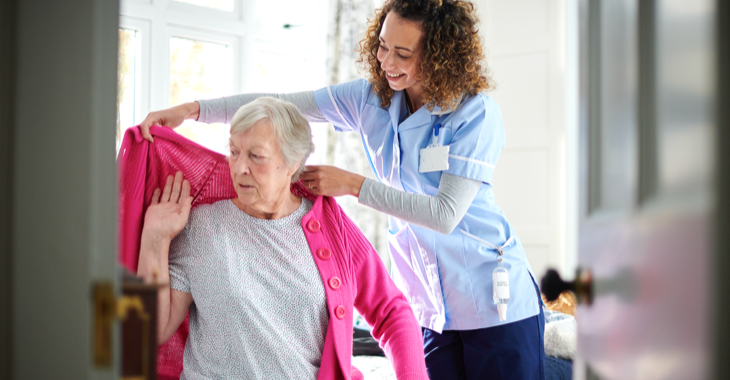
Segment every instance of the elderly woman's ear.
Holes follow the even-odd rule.
[[[295,165],[291,167],[291,181],[292,183],[296,182],[300,179],[301,175],[306,168],[302,163],[303,160],[299,160]]]

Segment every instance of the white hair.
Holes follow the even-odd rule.
[[[285,162],[290,168],[300,162],[298,169],[292,177],[292,182],[296,181],[304,170],[306,160],[314,149],[311,132],[308,122],[293,103],[269,97],[262,97],[239,108],[233,117],[230,126],[231,135],[243,133],[260,121],[268,121],[274,131],[276,142]]]

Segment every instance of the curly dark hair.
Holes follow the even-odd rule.
[[[473,4],[467,1],[455,0],[387,0],[382,8],[376,10],[374,19],[369,21],[365,37],[359,44],[360,57],[358,62],[363,63],[369,73],[374,92],[382,98],[381,107],[389,107],[394,92],[391,88],[377,58],[378,49],[380,45],[379,36],[386,17],[389,12],[394,11],[402,18],[422,23],[424,33],[421,60],[416,79],[422,81],[423,89],[422,101],[430,111],[436,106],[443,108],[454,107],[463,94],[472,95],[492,88],[492,81],[488,73],[477,26],[478,20]]]

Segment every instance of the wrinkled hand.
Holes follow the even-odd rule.
[[[197,119],[200,111],[199,103],[195,102],[187,103],[159,111],[150,112],[145,119],[141,122],[139,127],[142,134],[145,139],[151,142],[155,142],[149,132],[150,127],[154,125],[175,128],[181,125],[187,118]]]
[[[305,171],[301,174],[300,178],[313,194],[335,197],[345,195],[352,195],[358,198],[365,177],[331,166],[307,166]]]
[[[190,210],[193,198],[190,195],[190,185],[189,181],[183,179],[182,172],[178,171],[173,179],[172,175],[168,176],[164,190],[161,192],[159,188],[155,189],[152,196],[152,202],[146,212],[145,216],[143,232],[143,237],[157,241],[164,241],[169,242],[184,228],[188,220]]]

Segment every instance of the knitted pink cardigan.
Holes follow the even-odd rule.
[[[329,312],[329,321],[318,379],[362,379],[362,374],[351,365],[353,318],[353,305],[373,327],[372,334],[378,340],[393,365],[398,379],[427,379],[420,329],[405,298],[390,279],[377,254],[361,232],[343,212],[333,198],[312,195],[300,182],[292,185],[292,192],[314,201],[313,209],[302,218],[302,227],[324,284]],[[136,273],[143,218],[154,188],[163,188],[167,176],[180,170],[190,182],[194,206],[236,197],[226,158],[184,138],[168,128],[152,127],[150,131],[156,142],[152,144],[143,139],[138,128],[131,128],[126,132],[119,154],[119,210],[120,241],[119,257],[121,264]],[[184,347],[188,332],[187,318],[169,341],[158,347],[158,378],[163,379],[180,378]]]

